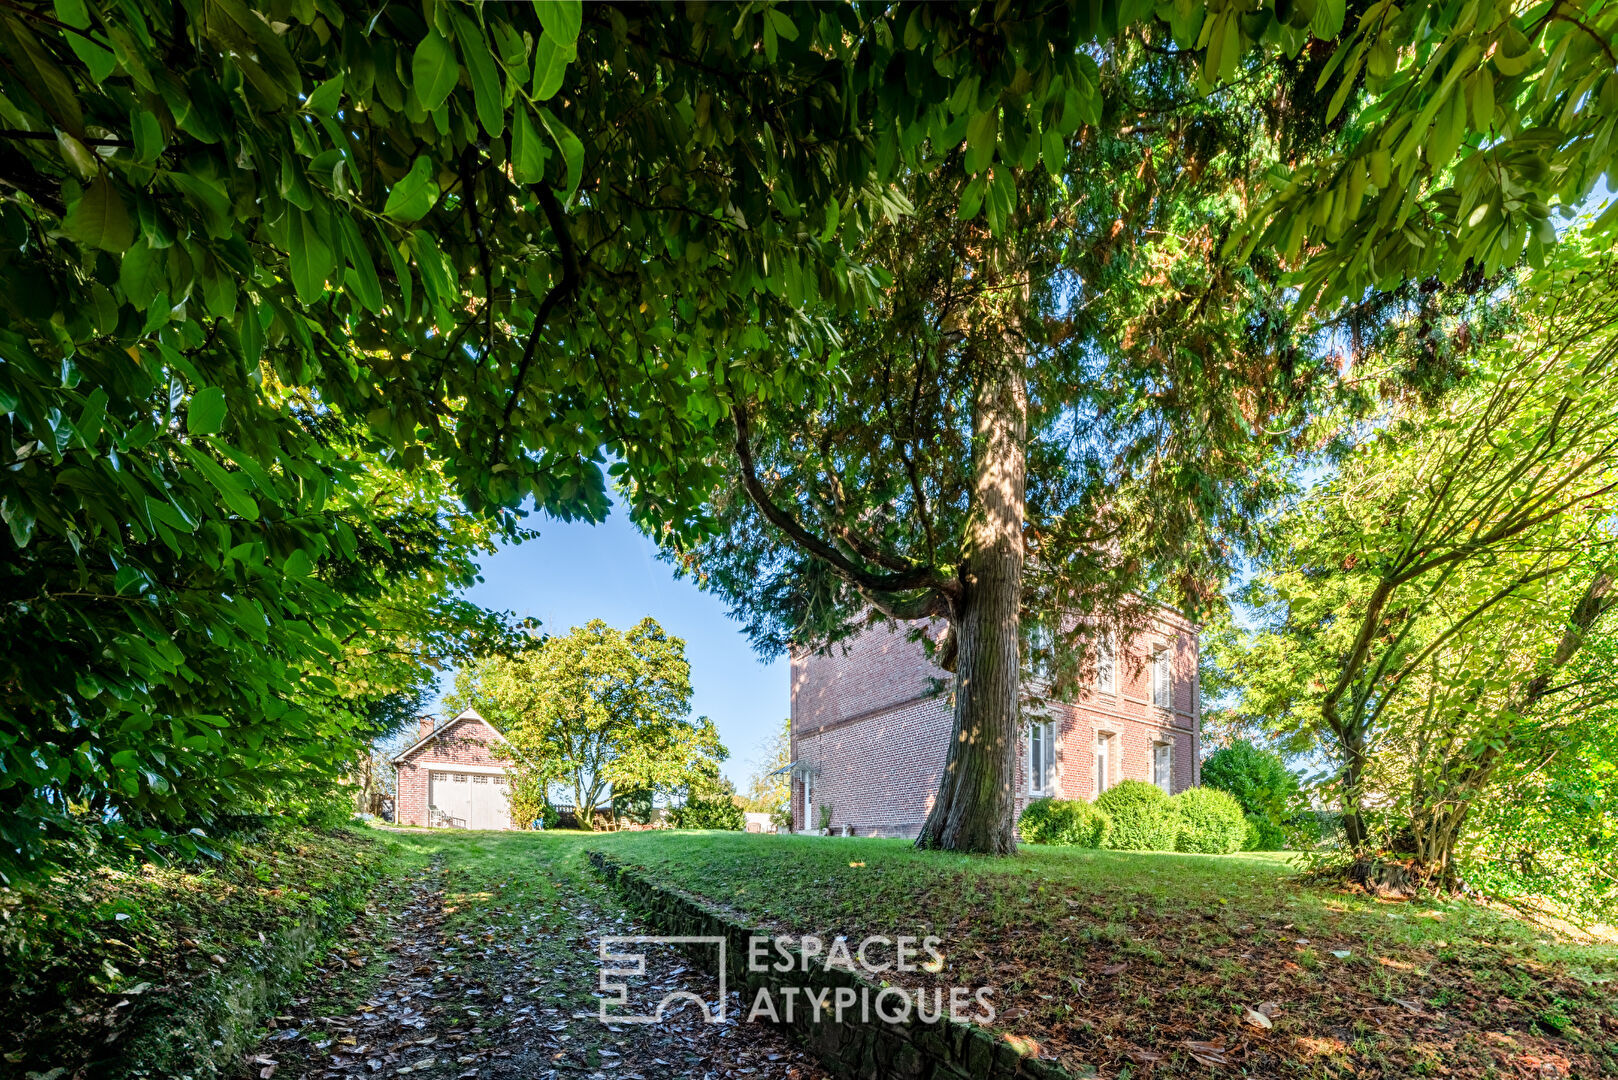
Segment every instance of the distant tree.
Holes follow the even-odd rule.
[[[513,770],[522,778],[530,775],[570,786],[583,826],[591,828],[592,813],[609,791],[670,794],[710,790],[718,781],[718,767],[727,755],[709,718],[690,718],[690,673],[682,639],[670,636],[650,617],[623,632],[595,619],[512,657],[499,656],[472,663],[457,674],[455,692],[446,699],[446,710],[473,708],[501,730],[513,746]]]
[[[761,744],[746,796],[746,809],[757,812],[770,813],[778,818],[791,802],[791,777],[783,771],[791,762],[791,719],[783,720],[778,730]]]

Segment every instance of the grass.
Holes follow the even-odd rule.
[[[89,864],[0,892],[0,1031],[0,1058],[9,1076],[171,1074],[212,1071],[211,1041],[230,1034],[217,1029],[246,998],[276,998],[298,979],[298,970],[285,970],[288,958],[307,946],[310,923],[317,937],[349,922],[384,869],[384,850],[364,834],[352,831],[279,830],[236,839],[219,860],[184,866]]]
[[[1581,946],[1465,900],[1392,904],[1300,884],[1285,854],[1213,856],[1027,848],[1008,860],[919,852],[902,841],[718,834],[605,834],[588,842],[682,890],[718,902],[777,932],[858,939],[875,934],[938,935],[948,962],[938,984],[996,987],[997,1029],[1030,1039],[1074,1069],[1121,1076],[1149,1064],[1158,1076],[1206,1072],[1186,1043],[1220,1045],[1201,1054],[1268,1076],[1545,1074],[1618,1075],[1618,1022],[1613,1019],[1618,952],[1609,946]],[[1273,1012],[1273,1028],[1254,1027],[1246,1010]]]

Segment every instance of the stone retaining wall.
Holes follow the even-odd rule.
[[[942,1018],[933,1024],[914,1020],[888,1024],[874,1016],[863,1022],[856,1008],[839,1023],[826,1014],[817,1021],[809,1010],[799,1008],[783,1025],[839,1076],[875,1080],[1028,1080],[1069,1080],[1070,1074],[1048,1061],[1040,1061],[1012,1037],[998,1036],[983,1028]],[[727,986],[740,990],[744,1018],[760,986],[776,992],[787,985],[834,995],[840,987],[875,998],[883,988],[863,974],[809,960],[808,970],[754,972],[749,970],[748,949],[751,938],[774,936],[713,905],[665,886],[595,850],[589,859],[608,885],[659,934],[726,938]]]

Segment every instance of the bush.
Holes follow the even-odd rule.
[[[690,799],[684,806],[674,809],[670,815],[674,827],[680,829],[704,829],[741,831],[745,830],[745,819],[741,810],[733,803],[728,795]]]
[[[1297,776],[1288,769],[1280,755],[1244,739],[1238,739],[1209,756],[1202,766],[1202,785],[1225,791],[1237,799],[1246,813],[1286,812],[1291,809],[1297,798],[1299,783]]]
[[[1036,844],[1064,845],[1097,848],[1104,846],[1112,826],[1111,818],[1095,805],[1083,801],[1042,798],[1029,803],[1019,821],[1019,829],[1024,842]]]
[[[1145,850],[1174,851],[1177,825],[1169,797],[1154,785],[1139,780],[1124,780],[1101,794],[1095,804],[1111,818],[1112,827],[1106,846],[1118,850]]]
[[[1239,802],[1227,792],[1209,787],[1194,787],[1177,794],[1171,801],[1176,827],[1175,849],[1182,852],[1220,854],[1228,854],[1241,850],[1248,835],[1248,821]]]
[[[557,826],[559,814],[548,802],[545,782],[527,770],[508,770],[508,804],[512,822],[516,828],[529,829],[536,820],[542,822],[544,828],[551,829]]]
[[[1247,825],[1246,836],[1243,842],[1242,851],[1283,851],[1287,846],[1289,830],[1286,826],[1279,825],[1262,816],[1254,814],[1245,814],[1245,820]]]

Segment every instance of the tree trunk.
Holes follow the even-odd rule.
[[[1345,757],[1343,769],[1340,774],[1341,788],[1340,794],[1345,838],[1353,852],[1362,853],[1368,845],[1369,837],[1363,815],[1362,806],[1365,760],[1363,746],[1356,740],[1344,740]]]
[[[1006,855],[1015,849],[1013,820],[1016,742],[1019,723],[1019,619],[1022,581],[1027,393],[1020,352],[1015,350],[984,373],[978,386],[974,420],[974,468],[973,503],[961,573],[963,587],[957,609],[952,615],[957,637],[955,707],[952,737],[937,797],[916,842],[918,847]]]

